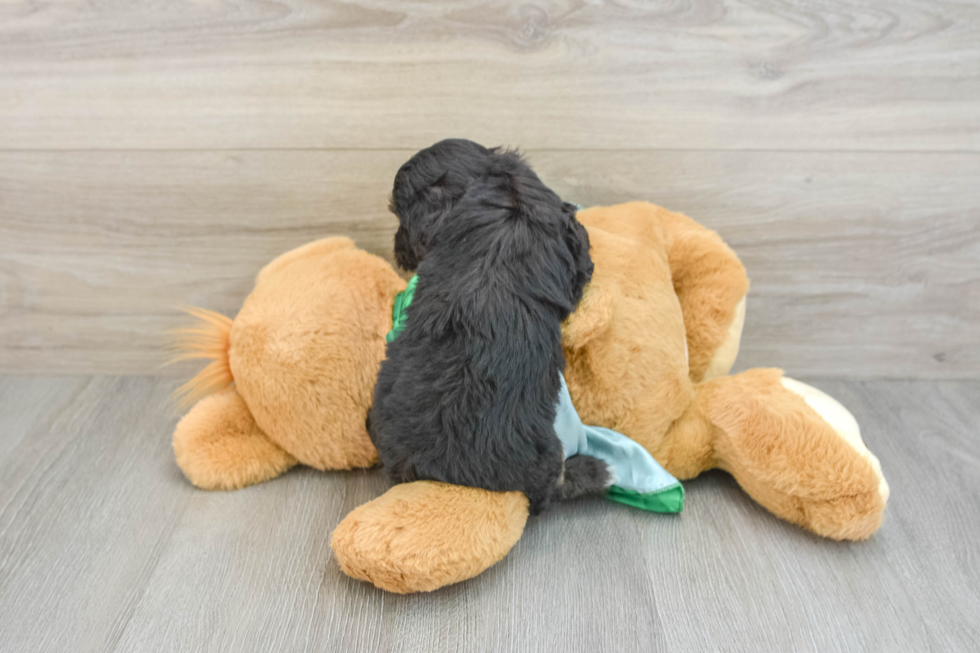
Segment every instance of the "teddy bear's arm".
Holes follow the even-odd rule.
[[[202,489],[217,490],[237,489],[275,478],[298,463],[296,459],[271,441],[256,424],[245,403],[233,387],[200,400],[178,423],[173,436],[173,447],[178,465],[191,482]]]
[[[665,234],[665,242],[675,290],[682,308],[689,354],[690,377],[695,383],[727,374],[733,364],[738,351],[745,311],[745,299],[749,286],[749,281],[744,267],[736,255],[723,241],[718,234],[684,215],[660,209],[660,218]]]

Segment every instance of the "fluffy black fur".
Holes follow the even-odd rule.
[[[588,234],[575,217],[575,209],[546,187],[517,153],[486,148],[466,140],[446,140],[417,153],[396,173],[391,208],[401,222],[395,240],[395,255],[399,265],[420,275],[413,301],[407,310],[407,328],[389,346],[380,370],[368,427],[387,474],[397,483],[427,479],[500,491],[520,490],[527,495],[533,515],[545,509],[551,501],[605,489],[610,483],[609,471],[601,461],[583,456],[572,457],[564,467],[562,447],[553,427],[564,361],[559,327],[579,301],[592,272]]]

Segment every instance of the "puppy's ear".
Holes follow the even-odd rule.
[[[411,232],[404,224],[401,224],[396,232],[394,242],[394,254],[397,265],[404,270],[408,272],[414,272],[417,268],[421,260],[424,253],[424,249]]]
[[[393,203],[392,209],[399,219],[400,225],[395,237],[394,252],[397,265],[407,271],[414,271],[425,256],[434,242],[440,224],[453,207],[455,199],[445,186],[445,174],[440,179],[419,191],[410,201],[402,201],[396,208]]]
[[[565,202],[562,207],[562,211],[565,224],[565,244],[573,260],[572,281],[569,289],[571,302],[573,306],[577,305],[582,296],[583,289],[591,279],[593,271],[593,263],[589,253],[590,247],[588,232],[575,216],[577,209],[575,205]]]
[[[465,179],[446,171],[430,182],[426,172],[406,165],[396,178],[396,187],[389,207],[399,220],[400,227],[395,237],[395,256],[397,264],[406,271],[414,271],[434,244],[444,221],[469,187]]]

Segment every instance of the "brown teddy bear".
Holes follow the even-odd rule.
[[[563,326],[567,387],[583,422],[616,430],[639,442],[670,474],[686,480],[715,467],[729,472],[754,499],[776,515],[826,537],[849,541],[867,538],[879,527],[889,492],[877,460],[863,444],[855,419],[834,399],[773,369],[757,369],[727,377],[738,350],[748,283],[743,266],[718,235],[684,216],[644,202],[580,210],[578,218],[589,232],[596,271],[578,308]],[[183,390],[198,402],[176,427],[173,443],[177,462],[191,482],[204,489],[233,489],[271,479],[299,463],[325,471],[369,467],[378,459],[364,426],[397,295],[406,285],[386,261],[357,249],[349,238],[327,238],[285,253],[264,268],[235,320],[195,308],[202,325],[184,331],[183,357],[213,359]],[[520,538],[529,512],[525,496],[422,481],[399,485],[350,513],[333,532],[332,546],[343,572],[393,592],[427,591],[477,575],[503,557]]]

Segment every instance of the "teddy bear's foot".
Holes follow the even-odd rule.
[[[382,496],[355,509],[341,522],[332,535],[331,545],[342,571],[353,578],[367,581],[382,589],[396,593],[429,591],[476,576],[503,558],[521,537],[528,515],[528,501],[521,492],[495,492],[428,481],[419,481],[394,486]]]
[[[838,402],[814,389],[791,379],[784,379],[779,370],[757,369],[703,384],[698,391],[698,402],[714,428],[717,466],[730,471],[742,487],[759,503],[778,516],[823,536],[839,540],[859,540],[867,538],[880,526],[888,493],[878,462],[861,442],[853,417]]]
[[[838,455],[838,467],[830,469],[839,474],[846,474],[858,467],[857,460],[867,464],[873,473],[872,487],[863,491],[850,491],[828,498],[812,497],[800,498],[800,506],[804,514],[804,526],[819,534],[841,540],[858,540],[865,539],[875,532],[880,525],[890,492],[882,472],[879,460],[868,449],[861,438],[859,426],[851,413],[835,399],[813,387],[788,377],[782,377],[780,381],[782,386],[799,397],[816,413],[838,438],[842,449],[848,456]]]
[[[828,423],[838,436],[870,463],[878,479],[878,486],[879,494],[883,503],[887,503],[890,493],[889,487],[884,477],[879,460],[866,446],[861,437],[859,425],[851,413],[834,398],[813,387],[789,377],[783,376],[780,383],[788,390],[801,397],[824,421]]]
[[[297,464],[296,459],[268,439],[256,424],[245,403],[234,389],[230,388],[201,400],[177,425],[173,438],[173,446],[178,464],[188,479],[199,488],[213,490],[226,490],[237,489],[273,478]]]

